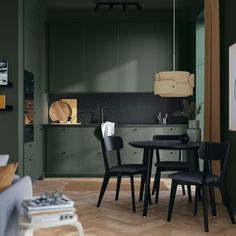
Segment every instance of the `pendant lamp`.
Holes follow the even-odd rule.
[[[176,38],[175,40],[176,34],[176,5],[175,0],[173,0],[173,71],[164,71],[160,72],[155,75],[154,84],[154,95],[158,95],[162,97],[186,97],[191,96],[193,95],[194,81],[194,74],[191,74],[187,71],[177,71],[175,70],[176,64],[175,60],[176,54]]]

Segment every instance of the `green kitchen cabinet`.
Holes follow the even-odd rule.
[[[23,33],[24,39],[24,44],[23,51],[24,57],[23,64],[25,72],[32,75],[33,85],[29,94],[26,78],[24,78],[24,110],[25,116],[29,111],[26,105],[28,102],[33,100],[32,105],[30,110],[33,115],[30,126],[32,125],[33,129],[33,136],[31,136],[29,140],[24,137],[24,170],[24,175],[29,175],[34,180],[42,177],[44,169],[44,132],[41,126],[42,123],[47,122],[42,118],[48,115],[46,111],[47,103],[43,102],[47,89],[47,84],[46,80],[47,74],[46,64],[47,60],[46,24],[45,12],[42,4],[35,1],[24,0],[24,29]],[[27,122],[24,128],[26,131]]]
[[[100,143],[95,137],[93,133],[95,128],[85,128],[81,127],[77,128],[69,127],[62,128],[58,127],[48,127],[46,136],[47,134],[46,169],[46,175],[49,176],[76,175],[74,176],[96,176],[104,172],[104,166],[102,157],[101,152]]]
[[[118,25],[114,23],[92,23],[87,25],[85,32],[85,76],[86,92],[116,92],[123,91],[120,89],[119,72],[119,68],[117,64],[118,42],[117,33]]]
[[[84,70],[83,72],[84,63],[83,59],[84,55],[84,36],[83,31],[84,25],[77,23],[65,23],[59,22],[61,23],[54,23],[51,25],[49,25],[49,74],[49,92],[83,92],[85,88],[84,87]]]
[[[34,142],[29,142],[24,144],[24,165],[23,169],[24,171],[24,175],[32,176],[30,177],[33,179],[35,179],[39,176],[35,176],[37,172],[35,172],[36,168],[36,163],[34,147]]]
[[[71,126],[65,127],[56,126],[50,126],[46,128],[46,176],[50,177],[61,176],[73,176],[90,177],[103,176],[105,171],[101,148],[101,144],[94,135],[95,127],[75,127]],[[151,140],[154,134],[179,134],[186,129],[184,126],[152,127],[137,127],[117,127],[114,134],[123,137],[124,147],[121,151],[121,155],[122,163],[126,164],[137,163],[142,163],[143,159],[143,149],[131,147],[128,143],[132,141],[147,140]],[[161,157],[168,160],[170,157],[177,156],[177,151],[168,150],[161,151]],[[116,153],[108,153],[109,164],[112,166],[117,164]],[[155,172],[155,167],[153,164],[153,175]],[[155,153],[153,162],[155,163]]]
[[[152,43],[153,33],[153,23],[120,23],[119,26],[119,51],[118,55],[119,75],[119,91],[128,92],[153,92],[153,82],[152,63],[153,47]]]

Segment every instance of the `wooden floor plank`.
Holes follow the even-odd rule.
[[[162,179],[159,203],[150,205],[147,218],[142,216],[143,203],[136,200],[137,208],[136,214],[132,212],[131,199],[130,192],[126,189],[130,184],[128,179],[123,180],[122,184],[128,186],[123,186],[120,195],[119,201],[114,201],[115,195],[115,191],[106,191],[103,201],[100,208],[96,207],[97,200],[102,179],[68,179],[64,178],[62,179],[46,179],[42,181],[38,181],[33,184],[34,195],[38,195],[46,191],[50,192],[57,191],[61,192],[67,195],[75,201],[75,205],[79,219],[84,228],[85,236],[142,236],[140,235],[151,236],[165,235],[172,236],[205,236],[203,222],[202,207],[199,203],[199,211],[197,216],[193,216],[193,204],[189,204],[187,197],[182,195],[181,187],[178,190],[172,219],[171,223],[166,221],[169,198],[170,179]],[[211,217],[209,208],[209,226],[210,232],[206,235],[211,236],[236,236],[236,226],[232,225],[225,209],[222,205],[217,205],[217,217]],[[59,228],[40,230],[33,235],[40,236],[50,236],[54,235],[61,236],[73,236],[77,235],[75,228],[71,227],[59,227]],[[112,179],[110,189],[114,189],[116,181]],[[136,189],[135,196],[138,200],[138,185],[136,184]],[[136,183],[140,183],[136,179]]]

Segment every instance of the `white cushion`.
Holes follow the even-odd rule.
[[[7,154],[1,154],[0,157],[0,166],[4,166],[8,164],[7,163],[9,159],[9,155]]]

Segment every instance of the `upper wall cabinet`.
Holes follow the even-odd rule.
[[[51,23],[49,29],[49,92],[153,92],[153,79],[156,72],[160,70],[165,70],[170,68],[172,64],[172,58],[171,23],[163,22],[157,23],[112,23],[108,22],[98,23],[82,23],[74,22],[58,23]]]
[[[58,23],[52,24],[49,28],[49,88],[50,92],[81,92],[85,91],[84,78],[84,34],[83,25],[76,23],[71,22],[69,23]]]
[[[84,57],[85,65],[85,77],[86,91],[91,92],[102,92],[119,91],[119,70],[117,62],[118,41],[117,34],[117,24],[111,23],[94,23],[86,25],[85,36],[85,59]]]
[[[152,55],[153,24],[147,23],[123,23],[119,25],[119,50],[118,54],[119,78],[119,87],[121,91],[128,92],[151,92],[153,87],[153,82],[152,59]]]

